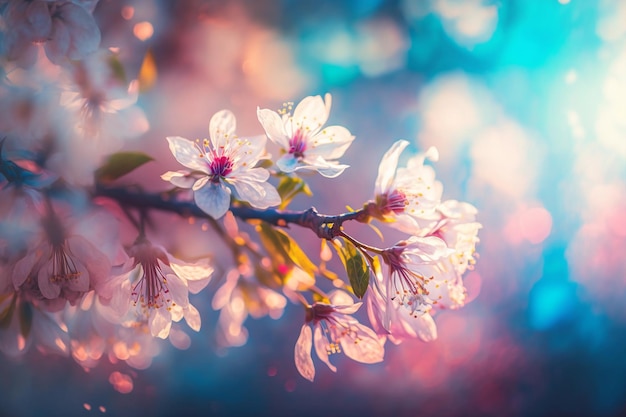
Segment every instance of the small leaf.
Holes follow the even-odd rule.
[[[261,222],[258,228],[259,234],[262,242],[272,257],[276,254],[281,255],[285,258],[285,261],[289,260],[313,277],[317,271],[317,268],[295,241],[287,233],[282,230],[277,229],[265,222]]]
[[[364,296],[367,290],[369,282],[370,270],[366,260],[362,253],[350,241],[343,239],[344,244],[343,246],[335,245],[335,246],[345,268],[354,294],[360,299]]]
[[[278,209],[285,209],[292,200],[296,196],[301,193],[303,193],[308,196],[312,196],[312,192],[304,180],[299,177],[286,175],[281,178],[278,185],[277,189],[282,201]]]
[[[111,155],[102,167],[98,168],[95,173],[95,177],[97,181],[102,183],[111,182],[129,173],[148,162],[153,160],[153,158],[146,154],[139,152],[120,152]]]
[[[155,60],[151,50],[148,50],[144,58],[138,74],[139,87],[139,91],[143,92],[147,91],[154,86],[157,78],[157,69]]]
[[[109,67],[111,70],[113,77],[121,82],[121,83],[126,84],[126,74],[123,66],[117,54],[114,54],[109,57],[108,62]]]

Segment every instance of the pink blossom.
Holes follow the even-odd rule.
[[[318,171],[323,176],[333,178],[341,174],[348,166],[340,164],[336,160],[343,155],[354,139],[350,132],[342,126],[331,126],[323,128],[329,116],[331,104],[331,95],[327,93],[325,103],[320,96],[310,96],[303,99],[296,107],[292,116],[290,112],[290,107],[278,113],[268,109],[257,109],[257,116],[269,139],[282,148],[284,155],[275,163],[284,172],[293,172],[301,169]]]
[[[201,324],[199,312],[189,301],[188,293],[195,294],[202,290],[209,282],[213,269],[205,260],[194,263],[187,263],[175,258],[160,246],[154,245],[144,238],[139,238],[129,251],[130,258],[122,268],[120,274],[103,285],[99,290],[100,299],[107,307],[107,316],[109,320],[130,326],[146,321],[152,335],[164,339],[168,337],[173,321],[177,322],[183,318],[193,330],[199,331]]]
[[[351,298],[347,294],[336,291],[331,297],[332,301],[344,303],[340,305],[321,303],[316,303],[306,308],[306,320],[301,329],[294,351],[296,367],[302,376],[311,381],[315,378],[315,370],[311,355],[311,350],[314,345],[317,356],[335,373],[337,368],[329,362],[329,355],[343,351],[349,358],[362,363],[377,363],[382,361],[384,356],[384,348],[374,331],[358,322],[352,315],[359,309],[362,303],[353,304]]]
[[[406,167],[398,168],[398,162],[400,155],[408,145],[408,141],[401,140],[394,143],[381,160],[375,185],[375,201],[367,205],[370,215],[385,221],[390,221],[392,226],[409,233],[416,233],[419,229],[419,219],[426,218],[432,214],[440,201],[443,189],[441,183],[435,180],[435,174],[432,168],[423,164],[426,158],[437,160],[438,154],[436,148],[430,148],[426,153],[415,156],[409,160]]]
[[[275,188],[267,182],[270,173],[264,168],[255,166],[262,157],[265,146],[265,138],[241,139],[235,135],[236,121],[234,115],[229,110],[222,110],[212,117],[209,125],[210,140],[204,139],[201,145],[180,137],[167,137],[170,150],[179,163],[190,169],[201,173],[191,186],[195,201],[199,208],[214,218],[220,218],[225,214],[230,206],[230,197],[233,189],[237,197],[257,208],[265,208],[280,204],[281,199]],[[192,181],[183,181],[184,173],[167,172],[162,177],[177,186],[188,186]]]

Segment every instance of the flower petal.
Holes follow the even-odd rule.
[[[307,155],[316,155],[328,160],[336,159],[341,157],[354,140],[356,138],[349,131],[349,130],[342,126],[330,126],[324,128],[310,140],[309,147],[307,150]]]
[[[294,111],[293,118],[296,129],[302,129],[309,132],[309,135],[315,135],[328,119],[331,100],[329,93],[326,97],[328,101],[328,108],[320,96],[309,96],[303,99],[296,107]]]
[[[170,266],[177,275],[187,281],[189,292],[196,294],[208,285],[212,274],[214,270],[207,262],[200,262],[193,264],[185,263],[170,256]]]
[[[171,328],[172,322],[170,313],[167,309],[163,308],[151,308],[149,318],[148,320],[149,326],[152,336],[161,338],[162,339],[166,339],[168,336]]]
[[[303,324],[299,337],[296,343],[294,351],[295,365],[301,375],[310,381],[314,381],[315,371],[311,356],[312,340],[312,333],[310,328],[307,324]]]
[[[382,195],[387,193],[392,185],[394,180],[397,168],[399,156],[409,144],[409,142],[405,140],[400,140],[395,142],[392,146],[384,155],[379,165],[378,174],[375,184],[375,195]]]
[[[271,110],[257,108],[257,116],[268,138],[282,148],[286,150],[289,149],[289,138],[286,133],[282,118],[275,112]]]
[[[359,323],[351,323],[351,331],[346,337],[341,338],[340,342],[345,355],[358,362],[371,364],[383,361],[384,355],[384,348],[379,341],[375,333],[369,328]]]
[[[185,320],[191,329],[197,332],[201,329],[201,318],[199,313],[197,309],[190,303],[185,310],[184,308],[184,316]]]
[[[169,148],[176,160],[183,165],[193,170],[197,170],[202,172],[209,173],[208,166],[205,158],[201,156],[201,152],[192,141],[178,136],[172,136],[166,138],[169,144]]]
[[[169,296],[173,302],[179,306],[184,308],[188,306],[189,302],[188,295],[188,289],[186,281],[174,274],[169,273],[166,276],[167,281],[166,284],[169,291]]]
[[[229,181],[235,188],[239,199],[248,202],[254,207],[262,209],[280,204],[281,199],[277,191],[271,184],[264,182],[249,181],[246,179],[238,179]]]
[[[44,297],[48,299],[56,299],[60,294],[61,290],[61,286],[55,283],[51,282],[50,278],[53,273],[53,264],[50,260],[42,265],[38,272],[38,285],[39,289]]]
[[[209,125],[209,131],[211,142],[215,150],[225,146],[232,138],[235,132],[236,126],[236,120],[234,114],[228,110],[221,110],[214,114],[211,119]]]
[[[101,34],[99,28],[92,15],[80,6],[67,2],[58,7],[57,13],[66,24],[70,30],[71,40],[67,55],[71,59],[80,59],[97,50],[101,39]]]
[[[231,191],[221,183],[216,184],[211,182],[194,192],[194,199],[199,208],[215,219],[219,219],[227,212],[230,205],[230,197]]]
[[[160,176],[162,180],[168,181],[177,187],[187,189],[192,187],[196,181],[196,179],[190,176],[188,172],[184,171],[168,171]]]
[[[321,326],[317,325],[316,324],[314,332],[314,345],[316,353],[319,358],[323,362],[328,366],[331,371],[336,372],[336,367],[329,361],[328,348],[328,341],[322,333]]]

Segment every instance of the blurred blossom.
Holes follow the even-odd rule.
[[[52,62],[59,64],[68,59],[80,59],[96,50],[100,42],[100,31],[93,17],[79,2],[64,1],[20,0],[12,0],[2,14],[7,26],[6,30],[5,47],[9,59],[18,61],[26,66],[32,65],[36,59],[37,44],[44,43],[46,54]],[[88,8],[92,5],[85,4]]]
[[[218,343],[221,347],[240,346],[247,342],[248,331],[243,325],[249,314],[255,319],[269,315],[272,319],[279,319],[282,315],[287,301],[284,296],[269,288],[262,286],[248,274],[243,274],[237,269],[232,269],[227,274],[221,287],[216,291],[212,301],[213,310],[220,310],[217,333]]]

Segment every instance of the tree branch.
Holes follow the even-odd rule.
[[[367,211],[362,209],[337,215],[329,215],[319,214],[314,207],[302,211],[280,210],[271,208],[265,209],[259,209],[234,203],[230,209],[234,216],[244,220],[261,220],[276,226],[285,227],[294,224],[311,230],[320,238],[331,240],[341,234],[341,227],[344,222],[355,220],[359,222],[366,222],[370,219]],[[199,218],[214,219],[206,213],[198,208],[193,202],[176,200],[166,193],[146,193],[139,191],[130,191],[126,188],[97,186],[95,190],[95,196],[105,197],[115,200],[123,207],[140,209],[152,209],[176,213],[184,217],[190,216]]]

